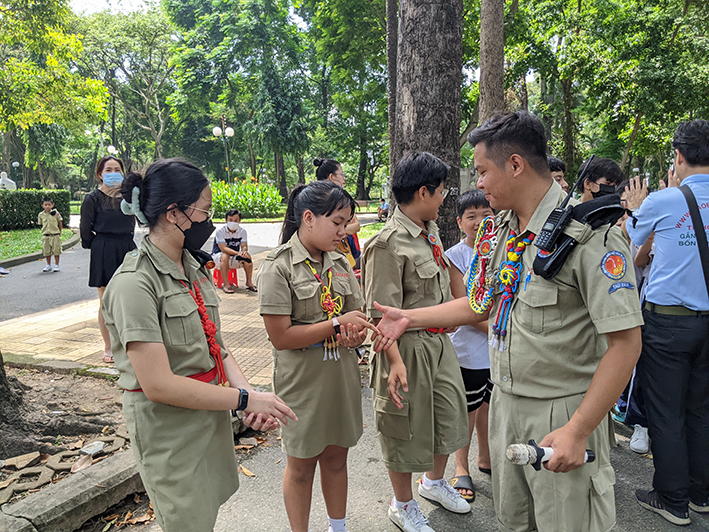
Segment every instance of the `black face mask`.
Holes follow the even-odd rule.
[[[199,250],[204,245],[215,229],[211,219],[209,218],[200,222],[192,222],[192,225],[186,230],[182,230],[178,224],[178,228],[183,232],[185,238],[184,239],[183,248],[189,250]]]
[[[599,188],[598,192],[591,192],[594,199],[605,196],[615,193],[615,188],[613,185],[603,184],[598,184]]]

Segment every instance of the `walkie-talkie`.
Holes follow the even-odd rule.
[[[579,184],[583,180],[587,170],[595,156],[593,154],[585,166],[583,171],[574,185],[560,206],[554,209],[550,214],[539,233],[534,240],[534,244],[538,249],[549,252],[553,251],[559,237],[572,218],[572,207],[567,207],[569,201]]]

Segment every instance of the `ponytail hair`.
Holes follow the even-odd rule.
[[[316,216],[330,216],[334,211],[349,207],[351,211],[350,218],[354,215],[356,203],[347,191],[330,181],[316,181],[306,185],[295,187],[290,196],[280,238],[280,244],[286,244],[300,227],[304,213],[309,210]]]
[[[314,166],[317,167],[316,173],[316,177],[318,181],[322,181],[327,180],[330,174],[334,174],[341,168],[341,164],[338,161],[330,159],[318,158],[313,161]]]
[[[121,209],[125,214],[134,214],[141,224],[153,228],[158,222],[160,215],[167,212],[169,206],[175,204],[178,208],[183,209],[197,201],[205,188],[209,186],[209,181],[199,168],[186,161],[179,159],[163,159],[154,162],[144,171],[132,171],[125,176],[121,190],[123,199]]]

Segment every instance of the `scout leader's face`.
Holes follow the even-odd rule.
[[[515,176],[517,170],[509,158],[502,167],[499,167],[493,159],[489,156],[490,154],[485,143],[481,142],[476,145],[474,149],[474,166],[479,175],[477,183],[477,187],[485,193],[485,198],[490,204],[492,208],[499,210],[512,209],[517,195]]]
[[[300,231],[301,241],[304,237],[312,247],[321,251],[334,251],[342,239],[346,237],[345,226],[351,219],[353,213],[349,206],[344,208],[336,209],[333,213],[328,216],[322,215],[316,216],[309,210],[304,213]],[[305,229],[305,236],[302,229]]]

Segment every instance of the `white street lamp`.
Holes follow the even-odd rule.
[[[109,145],[107,148],[107,150],[111,155],[115,155],[119,152],[118,151],[113,145]]]
[[[212,131],[213,135],[216,137],[221,137],[222,135],[222,130],[220,127],[216,126],[215,126]]]
[[[224,129],[216,125],[212,130],[214,136],[221,139],[223,143],[224,147],[226,163],[227,183],[231,182],[230,181],[230,169],[227,142],[226,137],[230,138],[234,136],[234,130],[230,127],[226,127],[225,121],[225,117],[226,116],[222,115],[222,126]]]
[[[229,127],[227,127],[224,132],[227,137],[231,137],[230,138],[234,136],[234,132],[233,128]]]

